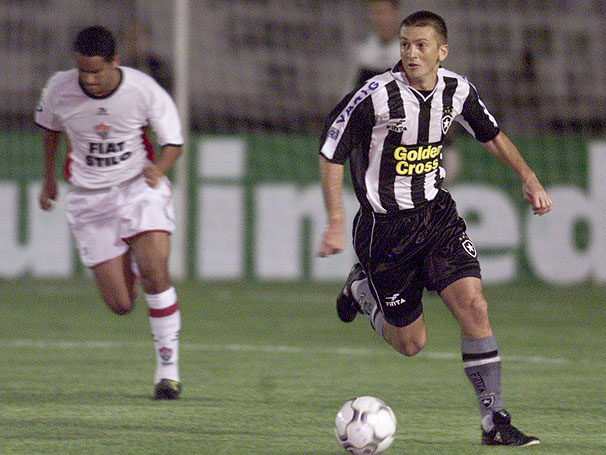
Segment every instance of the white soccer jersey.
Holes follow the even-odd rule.
[[[364,83],[366,80],[391,68],[400,60],[400,49],[399,36],[394,37],[392,40],[386,43],[381,40],[378,35],[373,34],[365,40],[357,44],[354,49],[351,56],[352,63],[350,73],[348,76],[349,84],[348,91]]]
[[[356,47],[356,51],[357,65],[361,68],[379,72],[383,72],[393,67],[400,59],[400,44],[398,36],[386,43],[381,40],[377,35],[372,35]]]
[[[78,187],[95,189],[109,187],[130,179],[141,173],[144,166],[154,161],[153,148],[147,134],[147,127],[151,126],[160,145],[183,145],[183,138],[177,109],[169,94],[149,76],[137,70],[126,67],[119,67],[121,74],[120,84],[111,94],[101,97],[95,97],[85,94],[79,83],[77,69],[55,73],[49,80],[43,92],[35,114],[35,122],[46,129],[67,133],[67,152],[64,173],[67,181]]]

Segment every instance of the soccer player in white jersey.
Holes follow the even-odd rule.
[[[42,129],[44,153],[43,187],[39,196],[39,204],[43,210],[50,210],[58,195],[55,174],[55,157],[62,134],[67,136],[67,152],[64,167],[64,177],[71,185],[67,198],[67,216],[82,262],[91,269],[103,299],[116,314],[123,315],[132,310],[141,283],[147,302],[157,361],[154,383],[156,399],[177,399],[181,391],[178,363],[179,351],[180,312],[176,293],[169,276],[168,261],[170,246],[169,237],[175,228],[171,186],[165,174],[172,168],[181,153],[183,138],[176,106],[168,94],[150,77],[134,69],[120,66],[113,34],[101,26],[92,26],[79,32],[74,43],[76,69],[55,73],[48,81],[35,112],[35,121]],[[147,135],[148,126],[153,130],[162,149],[160,156],[155,158],[152,144]]]
[[[372,30],[370,34],[362,41],[355,44],[351,52],[349,73],[347,77],[348,83],[348,91],[361,85],[368,79],[383,72],[394,65],[399,60],[399,39],[398,34],[400,18],[400,0],[367,0],[367,13]]]
[[[481,415],[481,442],[486,445],[529,446],[539,444],[538,438],[526,435],[511,424],[511,417],[504,407],[501,383],[501,359],[488,316],[487,304],[482,291],[480,268],[476,251],[450,194],[440,187],[445,175],[442,163],[442,149],[446,134],[453,121],[459,122],[493,155],[513,171],[520,180],[524,197],[538,216],[551,211],[552,202],[534,173],[485,107],[472,84],[463,77],[441,67],[448,54],[447,29],[443,19],[432,12],[420,11],[405,18],[400,25],[400,62],[391,70],[372,78],[345,97],[331,113],[320,142],[320,170],[328,217],[319,252],[320,257],[338,253],[344,246],[344,215],[341,195],[344,163],[349,160],[354,190],[361,207],[354,221],[354,247],[360,263],[355,265],[337,299],[337,311],[341,321],[350,322],[359,312],[367,315],[373,329],[400,353],[409,356],[417,354],[426,344],[426,332],[422,302],[424,288],[436,291],[460,325],[463,367],[476,393]]]

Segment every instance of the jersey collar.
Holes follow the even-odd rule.
[[[433,94],[443,82],[443,78],[441,76],[442,69],[441,66],[438,70],[437,78],[438,78],[437,82],[433,90],[429,94],[425,95],[418,90],[412,87],[409,82],[404,70],[401,59],[396,65],[392,68],[391,73],[393,77],[404,85],[411,91],[419,98],[425,101],[431,98]]]
[[[81,89],[86,96],[93,99],[100,100],[108,98],[114,94],[120,87],[121,86],[124,79],[124,74],[121,68],[116,68],[118,69],[120,77],[119,81],[115,88],[110,92],[108,94],[100,96],[93,95],[87,92],[84,88],[80,82],[78,79],[78,83]]]

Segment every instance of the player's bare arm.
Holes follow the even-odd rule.
[[[534,214],[541,215],[548,213],[552,207],[552,202],[549,196],[539,181],[534,171],[530,168],[521,155],[516,147],[511,141],[502,131],[495,138],[483,144],[486,149],[501,162],[510,168],[516,173],[522,184],[522,188],[525,200],[531,205]]]
[[[325,157],[320,156],[320,173],[324,198],[328,219],[328,223],[325,229],[318,254],[322,258],[339,252],[344,249],[345,229],[345,219],[342,198],[342,193],[344,166],[342,165],[329,162]]]
[[[61,137],[61,133],[44,129],[43,129],[43,148],[44,152],[43,163],[43,186],[39,195],[39,204],[42,209],[46,211],[51,210],[53,206],[52,201],[56,200],[57,194],[57,188],[55,174],[55,158]]]
[[[161,155],[155,164],[148,166],[143,169],[143,174],[149,186],[154,187],[158,184],[158,180],[168,172],[172,168],[182,152],[182,147],[173,145],[165,145],[162,149]]]

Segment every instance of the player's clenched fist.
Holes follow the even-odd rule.
[[[155,165],[151,165],[143,168],[143,173],[146,182],[150,187],[155,188],[157,185],[159,180],[163,175]]]
[[[57,190],[55,182],[51,182],[45,184],[42,189],[39,196],[39,204],[42,210],[48,211],[53,208],[53,202],[56,198],[57,194]]]

